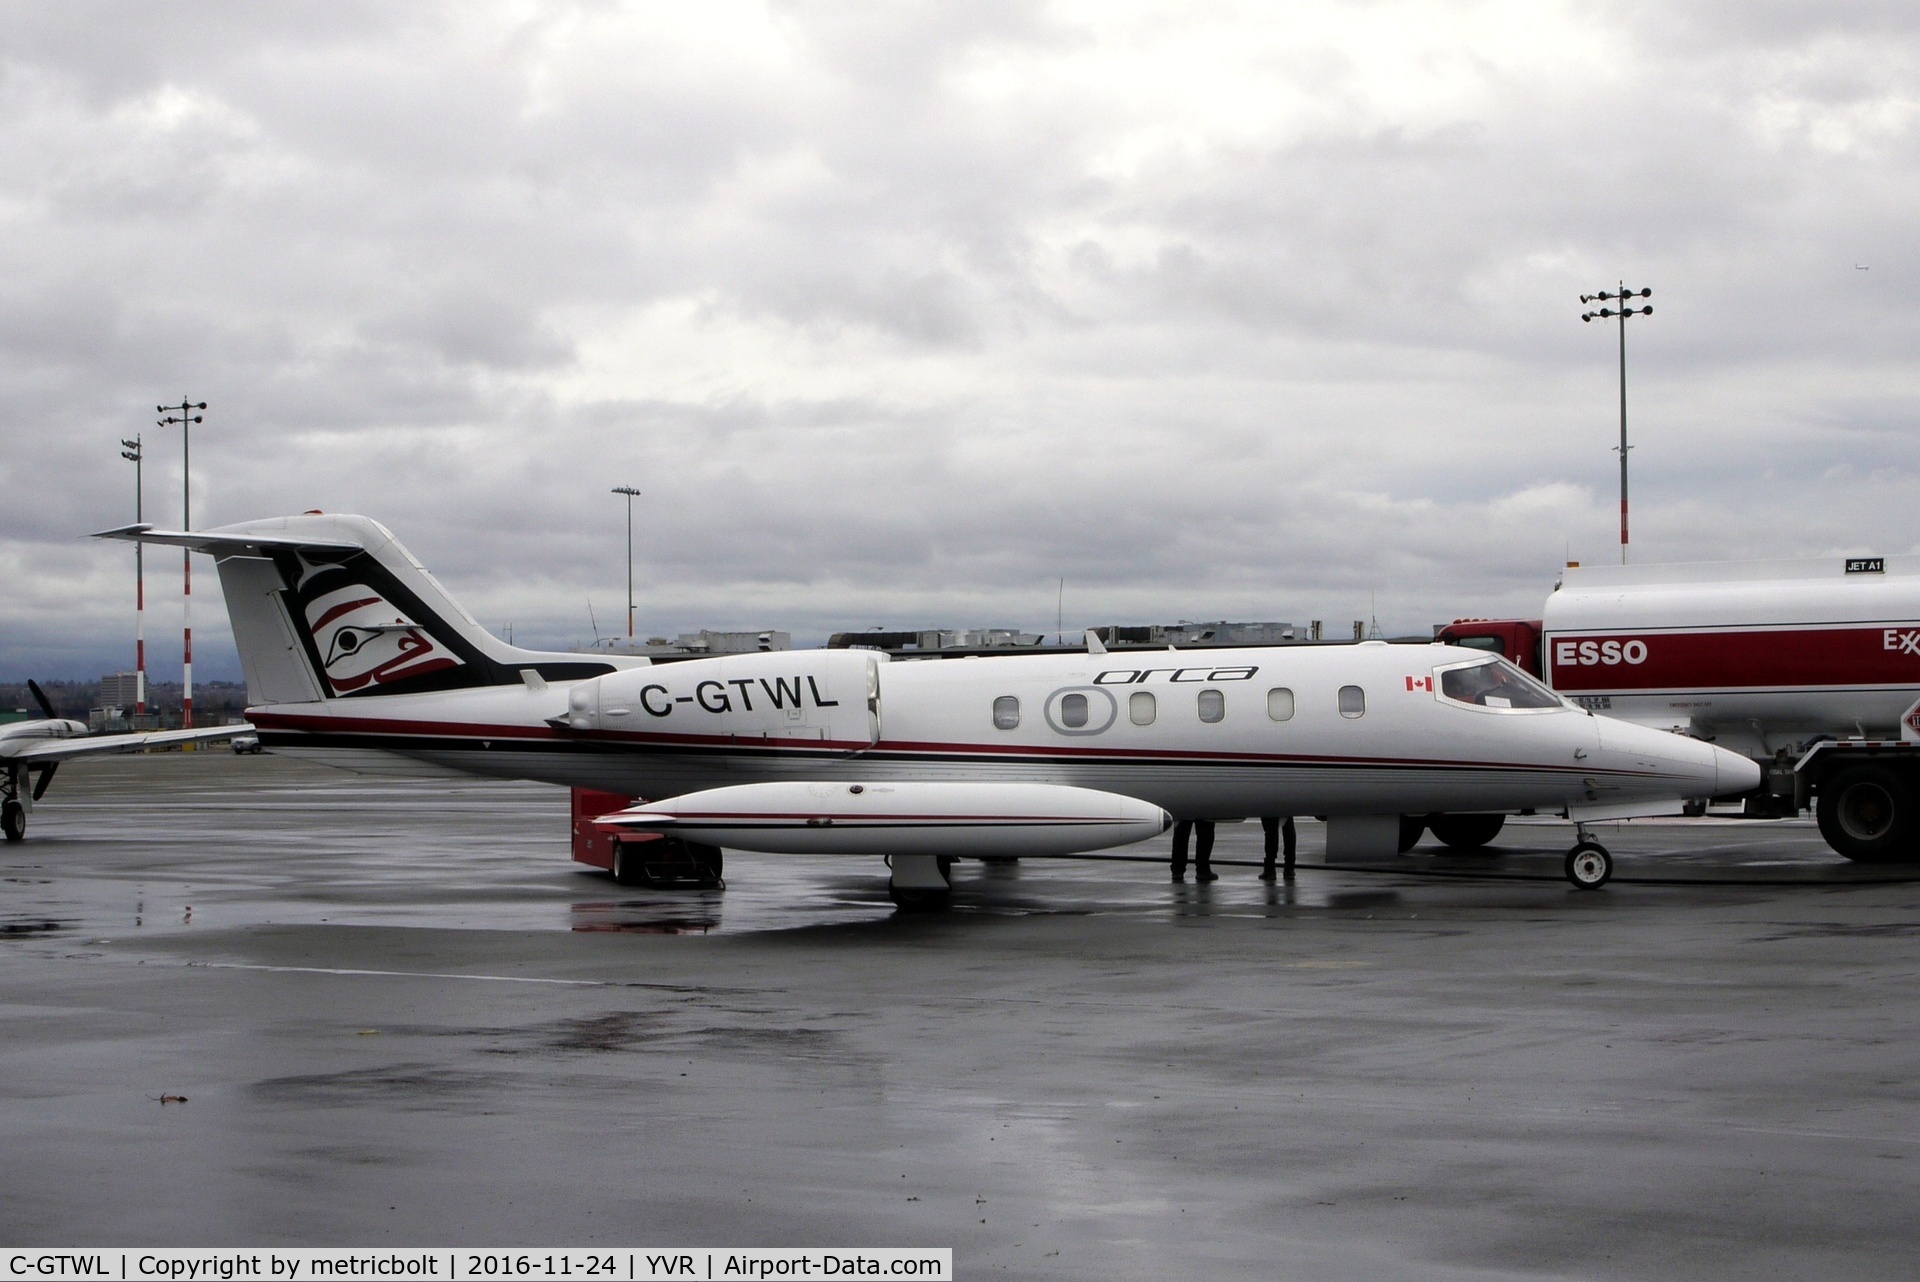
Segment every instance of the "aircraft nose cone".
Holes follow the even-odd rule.
[[[1715,795],[1726,795],[1749,791],[1759,786],[1764,773],[1758,763],[1744,756],[1716,747],[1714,751],[1717,781]]]

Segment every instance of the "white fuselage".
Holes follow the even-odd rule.
[[[1057,783],[1139,798],[1182,818],[1538,810],[1709,795],[1751,786],[1751,766],[1707,744],[1594,716],[1568,706],[1533,709],[1476,707],[1437,694],[1436,669],[1487,658],[1470,649],[1374,644],[1057,655],[903,662],[865,651],[795,651],[723,657],[628,669],[585,680],[340,699],[254,708],[249,715],[268,747],[352,766],[401,761],[489,776],[531,779],[655,799],[735,784],[827,779]]]

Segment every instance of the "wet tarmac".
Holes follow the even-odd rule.
[[[1559,880],[1567,825],[1513,823],[1488,856],[1413,855],[1364,868],[1321,866],[1322,828],[1301,823],[1301,870],[1291,886],[1257,882],[1258,825],[1221,828],[1219,884],[1170,886],[1163,858],[958,864],[954,912],[896,915],[877,861],[728,854],[725,891],[630,890],[567,859],[565,793],[528,784],[371,782],[278,758],[205,753],[73,765],[34,813],[28,841],[0,854],[0,1243],[184,1245],[868,1244],[953,1246],[961,1277],[1912,1277],[1920,1251],[1920,880],[1838,861],[1808,822],[1644,821],[1600,830],[1619,862],[1615,884],[1594,894]]]

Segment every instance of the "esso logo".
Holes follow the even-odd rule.
[[[1624,642],[1609,640],[1603,642],[1587,641],[1560,641],[1555,643],[1554,662],[1557,667],[1635,665],[1644,663],[1648,656],[1648,648],[1645,642],[1637,639]]]

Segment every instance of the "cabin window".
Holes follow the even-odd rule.
[[[1153,693],[1145,691],[1136,691],[1129,696],[1129,716],[1133,724],[1141,726],[1151,725],[1155,721],[1157,710],[1156,698]]]
[[[1198,713],[1200,721],[1204,723],[1217,723],[1224,719],[1225,712],[1224,693],[1216,689],[1204,689],[1198,693]]]
[[[1020,719],[1020,707],[1018,698],[1010,695],[996,697],[993,703],[993,722],[996,728],[1004,730],[1011,730],[1018,727]]]
[[[1267,692],[1267,712],[1272,721],[1287,721],[1293,717],[1295,710],[1294,692],[1287,688],[1273,688]]]
[[[1338,694],[1338,709],[1341,716],[1351,719],[1362,717],[1366,711],[1366,697],[1363,689],[1355,685],[1347,685],[1340,688]]]
[[[1062,696],[1059,707],[1061,723],[1064,727],[1072,729],[1084,728],[1088,721],[1088,702],[1085,694],[1077,693],[1070,693]]]

